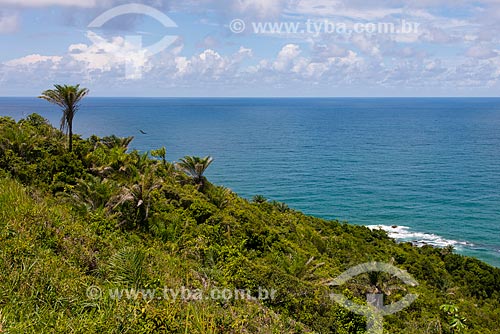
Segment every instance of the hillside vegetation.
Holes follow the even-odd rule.
[[[132,138],[105,137],[84,139],[74,135],[72,151],[68,152],[66,136],[35,113],[20,122],[0,117],[0,333],[365,333],[366,319],[336,304],[329,296],[330,292],[342,293],[357,303],[366,303],[365,293],[384,293],[388,304],[399,300],[410,292],[420,297],[404,311],[383,318],[386,333],[500,333],[500,270],[475,259],[454,254],[451,248],[415,247],[408,243],[397,243],[381,231],[310,217],[290,209],[283,203],[271,202],[258,195],[252,202],[239,197],[229,189],[211,184],[197,169],[202,163],[206,169],[212,160],[187,158],[178,166],[167,161],[165,148],[155,148],[150,154],[127,150]],[[384,274],[363,274],[337,289],[326,284],[352,266],[371,261],[385,262],[405,270],[419,282],[418,287],[410,287]],[[274,290],[274,298],[199,298],[195,295],[174,299],[170,290],[197,291],[205,297],[212,291],[245,289],[254,297],[263,289]],[[141,293],[119,299],[108,292],[118,289],[148,289]],[[152,290],[158,294],[149,299]],[[156,298],[166,294],[172,298]]]

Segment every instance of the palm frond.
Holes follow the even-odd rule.
[[[72,132],[73,119],[79,108],[79,104],[84,97],[88,95],[89,90],[85,88],[80,88],[80,85],[71,86],[69,85],[59,85],[55,84],[53,89],[46,90],[38,97],[58,106],[62,108],[62,115],[60,123],[60,130],[67,134],[71,134]],[[72,148],[72,140],[70,136],[70,152]]]
[[[209,156],[202,158],[194,156],[187,156],[179,160],[181,161],[176,164],[177,169],[181,170],[189,176],[193,178],[197,183],[203,183],[203,174],[213,161],[213,158]]]

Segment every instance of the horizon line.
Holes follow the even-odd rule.
[[[86,98],[139,98],[162,99],[379,99],[385,99],[389,98],[398,99],[422,99],[437,98],[435,99],[444,98],[467,99],[479,98],[491,98],[500,99],[500,96],[99,96],[93,96],[90,95]],[[0,98],[38,98],[37,96],[29,95],[9,95],[4,96],[0,96]]]

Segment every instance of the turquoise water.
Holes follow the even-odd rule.
[[[227,186],[247,199],[259,193],[270,199],[282,201],[305,213],[329,219],[338,219],[388,230],[395,238],[441,246],[452,244],[461,253],[474,256],[500,267],[500,99],[155,99],[89,98],[75,119],[75,131],[84,134],[134,136],[133,149],[146,150],[167,146],[168,159],[174,161],[185,155],[212,155],[216,160],[206,174],[211,181]],[[36,111],[57,125],[60,114],[54,107],[43,101],[29,98],[0,98],[0,115],[8,115],[17,119]]]

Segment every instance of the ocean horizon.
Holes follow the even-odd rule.
[[[394,238],[419,245],[452,246],[461,254],[473,256],[498,267],[500,261],[500,98],[113,98],[95,97],[86,99],[74,120],[74,131],[85,137],[92,135],[104,136],[112,134],[136,137],[129,148],[145,152],[165,146],[168,161],[176,161],[186,155],[213,156],[215,160],[206,175],[211,182],[228,187],[243,197],[251,199],[255,194],[286,203],[292,208],[317,217],[384,229]],[[20,97],[1,97],[0,102],[0,115],[20,119],[37,112],[57,127],[61,116],[58,108],[36,98]]]

